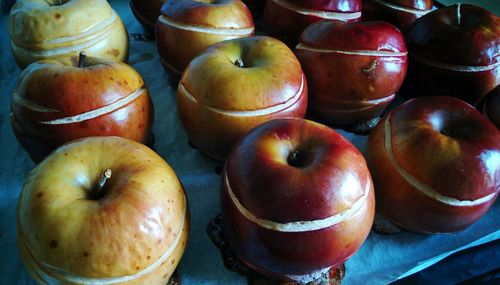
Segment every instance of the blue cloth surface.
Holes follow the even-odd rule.
[[[130,36],[130,64],[141,73],[150,91],[155,107],[155,122],[153,130],[156,137],[155,149],[175,170],[185,187],[190,203],[192,221],[189,242],[186,251],[178,268],[183,284],[245,284],[247,280],[225,269],[221,260],[219,252],[209,239],[205,231],[208,222],[220,211],[219,198],[220,177],[214,172],[214,168],[220,164],[209,159],[196,150],[189,147],[186,136],[180,125],[175,105],[175,89],[169,85],[167,76],[160,65],[155,43],[151,41],[142,41],[137,37]],[[424,235],[405,232],[393,236],[380,235],[372,232],[364,245],[347,263],[347,275],[343,284],[384,284],[396,280],[401,276],[420,270],[459,250],[500,238],[500,203],[497,202],[487,214],[478,222],[460,233],[437,235]],[[19,256],[15,238],[16,234],[16,204],[25,176],[34,165],[15,139],[10,126],[9,115],[10,97],[20,71],[13,61],[8,44],[8,35],[6,31],[7,15],[1,14],[0,29],[3,33],[0,37],[0,164],[0,285],[21,284],[35,284],[24,268]],[[123,20],[130,34],[143,33],[142,29],[132,14],[127,1],[110,1]],[[339,131],[347,138],[355,144],[361,151],[365,151],[367,137]]]

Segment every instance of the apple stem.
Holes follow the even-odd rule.
[[[460,26],[461,24],[461,13],[460,9],[461,7],[461,3],[458,3],[457,6],[456,15],[457,21],[457,25]]]
[[[241,68],[244,67],[243,61],[242,60],[238,58],[234,63],[236,66]]]
[[[86,56],[85,52],[81,51],[79,54],[79,56],[78,67],[83,68],[85,64]]]
[[[101,197],[102,195],[101,191],[102,192],[107,181],[110,177],[111,177],[112,173],[111,169],[106,169],[101,176],[99,180],[97,190],[97,195],[95,196]]]

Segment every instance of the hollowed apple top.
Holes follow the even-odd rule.
[[[125,279],[151,266],[155,268],[159,266],[163,258],[175,255],[178,262],[181,253],[171,253],[187,234],[181,230],[189,223],[187,219],[187,202],[182,186],[174,172],[164,160],[151,150],[139,143],[116,137],[95,137],[79,140],[61,147],[39,165],[29,174],[20,197],[18,211],[18,222],[19,240],[28,252],[32,262],[43,269],[72,280],[71,284],[110,284],[114,282],[88,283],[78,278],[121,277]],[[93,200],[91,194],[95,189],[102,174],[107,169],[112,170],[112,175],[106,182],[104,196]]]
[[[461,100],[451,97],[437,96],[439,97],[424,97],[413,99],[402,105],[390,113],[389,123],[385,126],[386,136],[386,144],[390,143],[395,159],[407,172],[442,195],[460,200],[474,200],[482,198],[499,191],[500,171],[500,134],[495,126],[484,117],[480,112]]]
[[[25,48],[40,49],[45,45],[49,44],[54,47],[65,46],[73,35],[75,41],[81,38],[81,34],[95,30],[97,31],[99,26],[105,26],[107,21],[111,20],[115,17],[115,13],[106,0],[79,0],[61,1],[63,5],[53,5],[58,1],[32,0],[17,1],[11,10],[8,22],[8,31],[12,41],[17,45]],[[57,41],[64,38],[64,40]]]
[[[171,20],[174,20],[184,24],[199,26],[204,26],[216,28],[233,28],[238,29],[251,28],[254,26],[252,16],[250,11],[242,1],[238,0],[222,0],[202,1],[190,0],[186,1],[166,0],[161,9],[161,14]]]
[[[226,162],[225,169],[228,182],[241,205],[258,218],[284,223],[325,219],[350,209],[358,200],[362,200],[371,190],[371,178],[362,154],[348,141],[335,131],[323,125],[300,119],[276,119],[254,129],[233,149]]]
[[[362,0],[290,0],[288,1],[308,9],[320,11],[339,12],[357,12],[361,11],[362,5]]]
[[[433,5],[433,0],[388,0],[403,7],[420,10],[424,11],[432,9]]]
[[[417,20],[409,30],[407,36],[407,42],[410,55],[442,63],[452,64],[466,66],[488,66],[493,64],[500,63],[500,18],[493,13],[483,8],[471,5],[464,4],[459,6],[455,5],[438,9],[425,15]]]
[[[331,22],[319,22],[308,27],[307,32],[302,33],[300,39],[300,43],[309,47],[315,48],[340,50],[348,52],[369,51],[383,51],[397,53],[406,53],[407,50],[404,38],[399,30],[392,25],[386,22],[378,21],[380,22],[358,22],[345,25],[341,23]]]
[[[181,81],[180,88],[184,88],[201,106],[217,108],[225,110],[250,111],[272,107],[287,102],[292,98],[301,96],[306,91],[305,80],[299,62],[293,53],[283,42],[270,37],[261,36],[236,39],[222,42],[210,47],[192,61],[185,71]]]

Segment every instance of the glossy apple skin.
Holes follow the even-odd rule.
[[[119,136],[140,142],[145,143],[149,134],[153,121],[153,106],[146,86],[141,76],[131,67],[123,63],[97,58],[86,58],[86,67],[78,68],[76,62],[72,65],[50,60],[41,61],[31,64],[22,72],[14,90],[11,102],[11,124],[14,132],[19,142],[35,162],[39,162],[58,146],[75,139],[91,136]],[[73,117],[106,107],[115,106],[100,115],[93,116],[76,120],[49,124],[43,123],[69,117]],[[133,98],[128,104],[119,104],[126,101]]]
[[[488,119],[498,127],[496,128],[500,128],[500,85],[495,88],[486,96],[481,105],[482,107],[481,109]]]
[[[202,152],[215,159],[224,160],[233,145],[251,129],[260,124],[271,119],[285,117],[304,117],[307,109],[307,84],[299,62],[291,50],[283,43],[273,38],[261,36],[231,40],[212,46],[192,61],[184,73],[177,92],[177,105],[180,120],[189,138]],[[274,106],[283,106],[272,112],[253,114],[248,112],[263,110],[268,110]],[[195,101],[181,92],[182,87],[190,92]],[[241,59],[245,67],[240,68],[233,63]],[[230,112],[241,112],[231,116]]]
[[[182,73],[192,59],[193,59],[208,47],[216,43],[226,40],[248,36],[252,36],[254,27],[252,15],[250,11],[244,3],[239,0],[225,0],[220,3],[205,3],[201,1],[190,0],[186,1],[167,0],[161,9],[161,14],[156,26],[156,37],[158,50],[162,64],[169,74],[177,79],[181,77]],[[227,34],[227,35],[208,32],[193,31],[176,27],[161,21],[162,17],[190,26],[197,26],[220,29],[233,29],[248,30],[247,34],[241,35]]]
[[[300,119],[287,118],[269,121],[255,128],[234,147],[226,162],[222,177],[221,203],[226,235],[237,256],[247,265],[263,274],[287,280],[287,275],[302,275],[341,264],[356,252],[369,234],[374,216],[375,200],[370,174],[362,154],[348,141],[332,129],[311,121]],[[234,204],[228,193],[227,178],[234,194],[242,205],[258,218],[283,223],[323,219],[350,208],[362,195],[367,195],[361,207],[350,217],[333,225],[312,231],[288,232],[267,229],[247,219]],[[306,163],[298,167],[290,165],[287,160],[289,153],[297,150],[304,155]]]
[[[301,35],[299,44],[294,51],[301,63],[308,80],[310,95],[310,110],[326,122],[343,125],[347,125],[367,121],[380,115],[393,99],[388,96],[392,96],[398,91],[404,80],[407,69],[407,53],[404,38],[400,31],[392,25],[385,22],[362,22],[341,24],[329,21],[322,21],[309,26]],[[360,54],[345,54],[357,51],[382,52],[390,52],[384,55]],[[317,49],[330,51],[325,52]]]
[[[160,11],[163,4],[164,4],[165,0],[131,0],[129,4],[133,13],[135,17],[144,28],[148,32],[154,34],[155,26],[157,20],[160,15]]]
[[[39,263],[44,263],[85,278],[110,278],[138,274],[159,259],[169,248],[173,252],[150,272],[128,282],[118,282],[112,284],[166,284],[178,263],[186,246],[189,228],[189,211],[183,187],[171,167],[159,156],[144,145],[118,137],[93,137],[76,141],[59,148],[27,175],[19,200],[17,221],[18,241],[23,261],[36,280],[43,284],[75,284],[51,274],[51,270]],[[89,198],[105,169],[111,169],[112,175],[106,182],[103,197],[97,200]],[[89,284],[81,280],[80,284]]]
[[[427,14],[418,19],[406,35],[410,62],[407,83],[410,96],[423,96],[443,95],[457,97],[464,100],[473,105],[477,105],[485,95],[500,83],[500,57],[500,17],[485,9],[466,4],[460,6],[461,22],[457,27],[457,5],[442,8]],[[453,70],[447,68],[431,66],[427,61],[438,63],[461,66],[484,67],[490,66],[487,70],[474,72]]]
[[[300,35],[304,29],[313,23],[323,20],[328,19],[324,16],[314,15],[307,15],[298,11],[300,9],[306,9],[318,12],[332,12],[339,13],[337,18],[332,20],[340,22],[355,22],[361,20],[361,0],[340,0],[318,1],[303,1],[279,0],[286,3],[292,5],[292,9],[285,7],[274,0],[270,0],[265,3],[264,17],[266,25],[266,31],[268,35],[275,37],[283,41],[292,47],[296,45]],[[350,15],[348,19],[343,19],[341,15]],[[353,16],[352,13],[358,13]]]
[[[442,233],[462,230],[476,221],[493,205],[500,188],[500,133],[496,127],[471,106],[460,100],[452,97],[437,96],[412,99],[395,109],[380,122],[369,137],[367,159],[375,186],[377,201],[377,210],[395,224],[408,230],[427,233]],[[389,152],[385,145],[388,132],[391,137],[390,143],[395,159],[403,169],[418,180],[442,195],[460,200],[475,200],[492,194],[493,198],[482,203],[471,205],[455,205],[444,203],[425,194],[403,177],[391,160]]]
[[[394,25],[399,29],[404,32],[419,18],[432,10],[433,4],[433,0],[367,0],[363,2],[363,9],[362,13],[363,21],[368,21],[381,20],[386,21]]]
[[[48,59],[62,60],[69,64],[72,56],[77,56],[82,50],[89,56],[107,58],[122,61],[128,60],[128,35],[121,19],[105,0],[77,0],[63,1],[65,5],[57,5],[57,1],[18,0],[10,12],[8,22],[8,31],[10,39],[10,45],[13,56],[18,66],[22,69],[29,64],[39,60]]]

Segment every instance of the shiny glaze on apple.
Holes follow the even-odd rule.
[[[463,4],[459,6],[455,5],[438,9],[418,19],[407,34],[407,41],[411,66],[408,75],[408,83],[411,96],[434,95],[444,95],[457,97],[475,105],[490,91],[500,83],[500,17],[485,9],[470,5]]]
[[[276,119],[263,124],[254,129],[234,147],[226,162],[222,178],[221,204],[225,225],[225,233],[237,255],[245,264],[266,275],[286,279],[291,275],[302,275],[339,265],[355,253],[367,237],[373,221],[374,209],[374,197],[370,174],[363,156],[350,142],[328,127],[310,121],[299,119]],[[226,179],[240,203],[258,218],[283,223],[323,219],[351,208],[356,201],[365,198],[361,207],[351,216],[334,225],[315,230],[292,232],[268,229],[247,219],[235,205],[229,196]],[[291,152],[298,152],[298,161],[290,162]]]
[[[500,189],[500,133],[496,127],[471,106],[455,97],[425,97],[413,99],[400,106],[387,115],[371,133],[368,144],[367,160],[375,185],[377,201],[377,210],[397,225],[412,231],[434,233],[459,231],[477,221],[493,204]],[[430,189],[432,195],[427,195],[424,188]]]
[[[58,146],[75,139],[91,136],[119,136],[140,142],[145,143],[152,125],[153,115],[153,106],[147,89],[141,76],[131,67],[123,63],[94,58],[87,58],[85,67],[79,68],[75,58],[73,67],[59,62],[46,60],[29,65],[21,74],[14,91],[11,103],[11,122],[15,135],[20,143],[34,161],[38,162]],[[112,108],[104,111],[98,111],[108,106]],[[126,104],[120,104],[130,99],[134,99]],[[92,114],[93,110],[100,114]]]
[[[177,103],[180,120],[190,139],[202,152],[214,158],[224,160],[232,146],[252,128],[271,119],[281,117],[304,117],[307,105],[307,84],[299,62],[291,50],[283,43],[273,38],[263,36],[243,38],[227,41],[214,45],[192,61],[184,73],[177,92]],[[239,61],[243,65],[240,67],[235,63]],[[276,107],[274,111],[269,110]]]
[[[366,121],[380,115],[392,100],[399,89],[406,75],[407,63],[406,46],[402,35],[397,28],[385,22],[363,22],[343,24],[325,21],[311,25],[302,33],[299,44],[294,51],[301,63],[308,80],[310,93],[310,109],[325,121],[338,124],[351,124]]]

